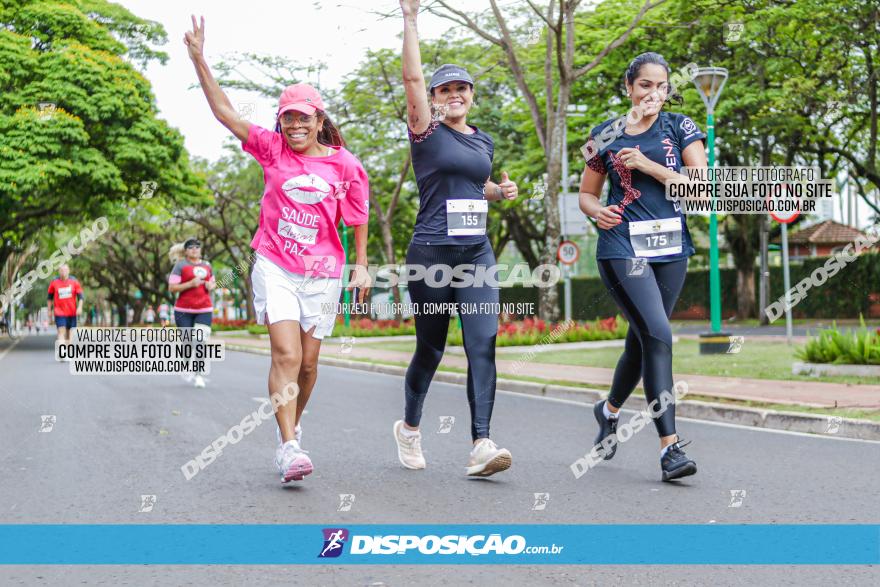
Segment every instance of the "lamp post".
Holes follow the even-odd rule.
[[[710,239],[710,307],[711,331],[700,335],[700,354],[716,354],[725,353],[729,347],[730,335],[721,331],[721,310],[720,281],[717,216],[713,208],[710,215],[709,235]],[[728,76],[728,69],[719,67],[703,67],[697,69],[694,78],[697,90],[707,109],[707,122],[708,164],[709,168],[715,168],[715,151],[714,110]],[[713,199],[714,197],[714,178],[713,180]]]
[[[349,307],[350,301],[350,292],[344,286],[343,291],[344,324],[347,328],[350,324],[350,311]],[[348,254],[348,242],[347,227],[344,222],[345,221],[340,220],[340,225],[342,229],[342,240],[344,264],[347,264]],[[343,276],[344,285],[348,285],[348,276],[347,274]]]

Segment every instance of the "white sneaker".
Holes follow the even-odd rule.
[[[402,465],[409,469],[425,469],[426,463],[421,450],[421,433],[417,432],[413,435],[404,435],[402,431],[404,424],[403,420],[399,420],[394,423],[393,431],[398,450],[398,457]]]
[[[281,476],[281,482],[286,483],[292,480],[302,480],[305,475],[313,473],[313,465],[306,452],[301,449],[296,441],[289,441],[277,449],[275,462]]]
[[[489,476],[495,473],[506,470],[511,466],[512,460],[511,453],[506,449],[499,449],[492,440],[487,438],[479,439],[470,454],[470,458],[467,465],[467,475],[474,476]]]
[[[206,387],[206,383],[204,379],[201,375],[196,375],[194,378],[194,384],[196,388],[204,388]]]
[[[295,428],[295,439],[297,443],[301,445],[302,433],[302,427],[300,423]],[[276,437],[279,447],[283,444],[282,435],[276,421]]]

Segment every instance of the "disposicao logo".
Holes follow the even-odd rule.
[[[324,536],[323,547],[317,558],[324,558],[339,557],[343,551],[343,547],[349,536],[349,530],[342,528],[326,528],[322,530]]]

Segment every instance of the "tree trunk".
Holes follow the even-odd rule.
[[[142,316],[145,305],[143,299],[136,301],[133,305],[133,323],[135,324],[142,323]]]
[[[393,241],[390,224],[385,217],[379,219],[381,237],[387,264],[397,265],[396,255],[394,250]],[[401,301],[400,289],[398,283],[391,287],[394,304],[394,309],[392,315],[392,319],[398,318],[397,308]]]
[[[560,85],[559,92],[560,99],[554,117],[554,122],[550,127],[551,134],[547,143],[550,149],[547,154],[548,172],[547,186],[543,202],[544,206],[545,225],[544,246],[539,259],[541,264],[556,265],[556,257],[560,239],[560,222],[558,208],[560,182],[562,171],[563,127],[566,123],[567,98],[570,88]],[[548,321],[558,321],[560,312],[558,290],[554,287],[539,288],[539,318]]]
[[[116,308],[118,320],[119,321],[118,326],[123,327],[128,325],[127,317],[127,309],[126,304],[122,303],[116,303]]]
[[[755,316],[755,300],[754,293],[755,289],[754,268],[753,263],[749,263],[748,266],[737,266],[737,320],[744,320]]]

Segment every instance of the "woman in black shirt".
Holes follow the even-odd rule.
[[[443,65],[433,75],[427,89],[422,71],[417,30],[418,0],[400,0],[404,18],[403,75],[407,98],[408,126],[412,152],[412,163],[419,190],[420,204],[412,239],[407,252],[407,267],[425,271],[421,279],[409,278],[408,289],[415,308],[417,347],[405,378],[405,418],[393,424],[400,462],[409,469],[424,469],[425,461],[421,451],[419,426],[423,401],[444,352],[450,313],[436,313],[429,306],[436,304],[466,304],[471,308],[481,308],[478,312],[460,311],[465,351],[468,359],[468,397],[472,421],[471,430],[473,446],[467,468],[467,475],[488,476],[508,468],[512,462],[510,452],[496,446],[488,436],[496,385],[495,342],[498,325],[498,291],[479,278],[466,287],[449,279],[454,267],[457,279],[464,264],[469,278],[497,263],[486,233],[488,201],[517,198],[517,186],[504,175],[500,185],[489,181],[495,146],[489,136],[465,121],[473,101],[473,78],[458,65]],[[428,89],[433,105],[428,103]]]

